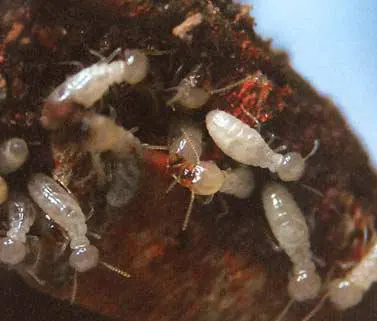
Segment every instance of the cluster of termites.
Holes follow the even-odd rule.
[[[71,142],[80,153],[89,155],[99,186],[106,186],[106,202],[111,207],[120,208],[126,205],[135,194],[140,180],[140,160],[150,164],[158,164],[159,169],[174,179],[168,190],[177,184],[189,190],[191,195],[182,224],[181,231],[187,231],[196,196],[210,201],[215,194],[222,193],[242,199],[249,198],[256,188],[252,167],[267,168],[274,181],[263,186],[261,199],[269,226],[280,247],[291,261],[292,265],[287,288],[291,300],[300,302],[317,298],[321,292],[339,309],[347,309],[357,304],[368,289],[377,279],[377,242],[373,240],[369,249],[361,261],[343,277],[323,283],[317,271],[310,244],[310,230],[306,219],[292,195],[282,182],[297,182],[303,177],[308,160],[318,150],[319,142],[314,140],[312,151],[304,157],[298,152],[282,153],[283,148],[273,149],[261,132],[259,127],[253,128],[226,110],[213,109],[206,113],[204,124],[198,124],[189,118],[172,125],[171,134],[165,146],[157,146],[137,139],[137,130],[127,130],[112,117],[102,114],[97,106],[111,86],[122,84],[131,87],[145,81],[150,71],[149,57],[144,51],[135,49],[123,51],[117,48],[111,55],[69,77],[46,98],[42,106],[40,122],[43,127],[50,131],[52,139],[76,126],[81,128],[84,133]],[[0,244],[0,261],[11,266],[21,264],[28,252],[27,245],[28,234],[38,215],[47,216],[65,231],[71,252],[68,261],[73,271],[84,272],[95,267],[101,262],[98,249],[90,242],[86,216],[78,200],[68,187],[71,176],[65,177],[61,172],[33,174],[28,180],[27,189],[29,195],[12,194],[7,185],[7,175],[21,168],[29,156],[29,150],[26,142],[18,137],[3,141],[0,147],[0,204],[7,203],[8,219],[8,229]],[[204,110],[213,95],[221,95],[254,76],[248,75],[222,88],[209,90],[198,86],[195,78],[190,73],[174,87],[165,90],[167,112],[175,113],[175,106],[188,115]],[[208,144],[214,144],[229,161],[230,166],[224,169],[215,161],[203,157]],[[128,277],[126,273],[102,262],[106,266]],[[286,310],[277,319],[283,319]]]

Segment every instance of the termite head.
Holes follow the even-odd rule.
[[[144,80],[148,73],[149,69],[149,62],[148,58],[145,53],[140,50],[134,49],[128,49],[124,51],[124,59],[126,63],[127,67],[125,69],[125,79],[130,85],[136,84]]]
[[[15,265],[21,263],[24,259],[26,255],[26,249],[25,244],[20,241],[7,237],[0,239],[0,259],[3,263],[11,265]]]
[[[283,154],[283,159],[280,165],[277,169],[277,173],[279,177],[282,181],[295,181],[299,180],[302,176],[305,170],[305,160],[299,153],[295,152],[291,152],[284,155]]]
[[[191,189],[194,194],[203,195],[212,195],[216,193],[220,190],[224,183],[225,178],[223,173],[214,162],[210,161],[203,161],[195,165],[191,164],[182,167],[179,178],[179,182],[181,185]]]
[[[308,300],[313,299],[317,296],[321,288],[322,283],[320,277],[313,271],[308,271],[305,269],[300,269],[295,271],[289,281],[288,286],[288,292],[292,298],[296,301],[300,302]]]
[[[99,261],[99,253],[98,249],[94,246],[93,245],[89,245],[87,246],[82,246],[75,249],[74,250],[71,254],[69,258],[69,263],[70,265],[75,271],[80,272],[85,272],[97,266]]]
[[[364,290],[352,282],[345,279],[335,279],[330,283],[328,291],[329,291],[329,297],[331,302],[340,310],[344,310],[354,306],[358,304],[362,299],[364,292]]]
[[[4,161],[0,165],[0,173],[5,175],[13,172],[19,169],[26,161],[29,155],[29,150],[26,141],[20,138],[15,137],[8,140],[2,144],[0,148],[0,152],[1,156]]]

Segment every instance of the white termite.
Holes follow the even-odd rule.
[[[99,114],[91,113],[83,117],[83,121],[87,127],[87,133],[83,143],[83,150],[89,152],[93,153],[112,152],[114,156],[121,159],[126,158],[133,152],[140,153],[141,147],[140,140],[135,136],[131,130],[127,130],[121,126],[116,124],[113,120],[108,117]]]
[[[210,90],[204,89],[206,88],[197,87],[197,78],[194,71],[181,81],[178,86],[167,89],[166,91],[176,91],[176,93],[167,103],[168,107],[176,103],[187,109],[193,110],[201,108],[208,102],[212,95],[222,93],[227,91],[233,88],[238,86],[252,77],[249,75],[244,78],[222,88]]]
[[[7,183],[4,178],[0,176],[0,205],[1,205],[7,201],[8,197],[8,187]]]
[[[361,301],[363,296],[377,279],[377,239],[374,240],[368,252],[356,266],[343,278],[339,278],[331,281],[328,288],[328,293],[329,299],[338,309],[343,310],[350,308],[356,305]]]
[[[320,290],[321,286],[321,279],[317,273],[312,258],[312,253],[310,247],[310,243],[308,227],[304,217],[291,194],[283,185],[275,183],[269,183],[264,188],[262,192],[262,198],[266,216],[272,231],[280,246],[286,253],[289,257],[293,265],[293,269],[288,286],[288,294],[296,301],[303,301],[315,298]]]
[[[90,66],[71,76],[55,89],[46,99],[42,111],[41,124],[47,129],[55,129],[59,127],[72,116],[72,105],[78,105],[88,109],[105,94],[111,85],[118,84],[125,82],[132,85],[141,82],[146,76],[149,70],[149,61],[146,55],[141,51],[136,49],[124,51],[124,59],[109,62],[121,49],[117,49],[110,57]]]
[[[13,172],[17,171],[26,161],[29,155],[29,152],[27,144],[24,139],[16,138],[11,138],[3,142],[0,146],[0,175],[6,175]]]
[[[36,217],[36,209],[32,201],[27,197],[21,194],[17,194],[9,200],[7,205],[8,211],[9,229],[6,234],[7,236],[0,240],[0,261],[6,264],[13,265],[20,263],[23,261],[26,255],[26,236],[34,222]]]
[[[299,153],[291,152],[283,155],[274,151],[270,147],[265,141],[258,131],[252,128],[227,112],[219,110],[212,110],[206,116],[206,126],[210,135],[218,147],[227,155],[233,159],[243,164],[264,168],[268,168],[272,172],[276,172],[281,180],[286,181],[298,181],[302,176],[305,169],[305,161],[314,154],[318,147],[318,141],[315,141],[315,145],[313,149],[304,159]]]
[[[86,236],[87,231],[86,218],[78,203],[66,190],[50,177],[41,173],[37,173],[31,177],[28,183],[28,190],[32,198],[45,213],[65,230],[67,231],[70,241],[70,246],[72,252],[69,258],[69,263],[73,269],[79,272],[84,272],[97,266],[99,259],[98,249],[91,244]]]

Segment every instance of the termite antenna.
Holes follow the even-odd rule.
[[[169,149],[169,147],[167,146],[151,145],[147,144],[148,143],[143,143],[142,146],[143,147],[149,150],[159,150],[168,151]]]
[[[251,120],[255,122],[256,129],[259,133],[261,130],[261,124],[258,119],[254,116],[248,111],[246,110],[242,104],[240,106],[242,111],[246,114],[246,116],[250,118]],[[272,142],[274,139],[275,138],[272,138]]]
[[[98,62],[104,63],[108,63],[112,61],[118,54],[120,54],[122,49],[119,47],[118,47],[107,57],[103,56],[102,54],[97,51],[92,49],[88,49],[90,53],[91,54],[96,57],[99,58],[100,61]]]
[[[191,192],[190,202],[189,203],[186,213],[184,221],[182,227],[182,232],[186,231],[190,218],[192,211],[194,201],[195,197],[195,193]]]
[[[311,157],[316,153],[319,148],[319,146],[320,144],[318,139],[317,138],[314,142],[314,145],[312,149],[304,158],[305,161]]]
[[[322,307],[325,302],[329,296],[329,293],[326,293],[319,301],[315,306],[301,321],[309,321],[314,315],[318,313],[318,312]]]
[[[168,194],[179,182],[179,180],[177,176],[173,175],[171,176],[175,179],[174,180],[169,186],[165,192],[165,194]]]
[[[185,138],[191,147],[195,155],[196,160],[196,164],[198,164],[200,161],[200,157],[198,152],[190,137],[186,132],[185,130],[181,128],[182,129],[180,129]]]
[[[99,262],[99,263],[111,271],[116,273],[121,276],[128,279],[129,277],[130,279],[131,275],[125,271],[122,270],[106,262],[102,261]]]
[[[77,276],[77,272],[75,269],[73,279],[72,292],[71,290],[70,304],[74,304],[74,303],[76,299],[78,287]]]
[[[41,286],[45,286],[46,285],[46,281],[40,279],[35,273],[35,272],[30,269],[28,269],[26,270],[29,275]]]
[[[148,56],[160,56],[172,54],[178,51],[176,50],[178,49],[174,49],[160,50],[151,49],[149,50],[144,50],[145,54]]]
[[[212,90],[210,92],[211,95],[216,94],[222,93],[227,91],[233,88],[238,86],[244,82],[250,79],[251,79],[252,76],[251,75],[247,75],[246,77],[235,82],[231,84],[221,88]]]
[[[292,298],[291,300],[290,298],[290,300],[285,307],[279,314],[274,321],[282,321],[289,310],[295,301],[296,300]]]

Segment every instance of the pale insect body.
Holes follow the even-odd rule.
[[[28,184],[28,189],[32,198],[44,212],[67,231],[70,241],[70,247],[72,250],[69,260],[70,265],[78,272],[83,272],[95,267],[98,263],[99,256],[97,248],[91,245],[86,235],[87,231],[86,218],[79,205],[75,199],[61,186],[51,178],[44,174],[39,173],[32,176]]]
[[[24,139],[16,138],[11,138],[4,142],[0,146],[0,175],[6,175],[16,171],[25,163],[29,155],[29,152],[27,144]]]
[[[266,216],[273,233],[278,241],[280,246],[286,253],[289,257],[293,265],[293,274],[289,280],[288,289],[289,294],[294,300],[299,301],[315,298],[320,290],[321,286],[321,280],[316,271],[315,265],[312,260],[312,253],[310,247],[309,233],[305,218],[288,190],[282,185],[275,183],[270,183],[264,187],[262,194],[262,198]]]
[[[22,262],[26,255],[26,236],[34,222],[36,217],[36,208],[29,198],[21,194],[17,194],[8,201],[8,211],[9,229],[6,234],[7,236],[0,240],[0,261],[10,265],[14,265]]]
[[[55,129],[59,127],[72,116],[74,108],[73,105],[79,105],[85,108],[89,108],[105,94],[111,85],[118,84],[125,82],[132,85],[141,82],[147,75],[149,68],[149,64],[147,56],[139,50],[126,50],[124,54],[124,59],[114,61],[109,63],[106,59],[84,69],[70,77],[55,89],[47,98],[43,107],[42,112],[41,122],[44,127],[48,129]]]
[[[212,95],[221,93],[229,90],[239,85],[250,78],[251,76],[249,75],[244,78],[226,86],[225,87],[211,90],[208,90],[197,86],[198,81],[196,73],[200,67],[200,65],[178,84],[178,86],[171,88],[167,89],[168,91],[175,90],[176,93],[167,103],[169,106],[177,103],[185,108],[190,110],[194,110],[202,108],[208,102]]]
[[[86,124],[88,128],[88,132],[86,137],[83,142],[83,149],[88,152],[94,153],[111,152],[119,159],[126,158],[133,152],[140,153],[141,145],[140,141],[133,133],[118,125],[110,118],[102,115],[93,113],[85,116],[83,120]]]
[[[338,309],[343,310],[350,308],[356,305],[361,301],[363,296],[377,279],[377,242],[375,238],[369,251],[357,265],[343,278],[336,279],[330,282],[328,290],[328,295],[330,300]]]
[[[170,154],[177,155],[184,159],[184,162],[173,166],[176,171],[173,176],[181,185],[188,188],[191,192],[191,197],[183,225],[182,230],[185,231],[187,227],[191,213],[195,195],[211,196],[219,192],[230,194],[240,198],[246,198],[250,195],[254,188],[254,178],[250,169],[240,169],[224,171],[219,168],[214,161],[200,161],[202,149],[202,132],[197,128],[193,126],[189,127],[181,127],[181,135],[175,138],[169,148]]]
[[[298,181],[302,176],[305,169],[305,160],[313,154],[319,145],[317,141],[312,152],[304,158],[299,154],[294,152],[283,155],[276,152],[270,148],[258,131],[249,126],[230,114],[220,110],[213,110],[206,115],[206,126],[210,135],[218,147],[227,155],[233,159],[243,164],[264,168],[268,168],[272,172],[276,172],[281,180],[286,181]]]

